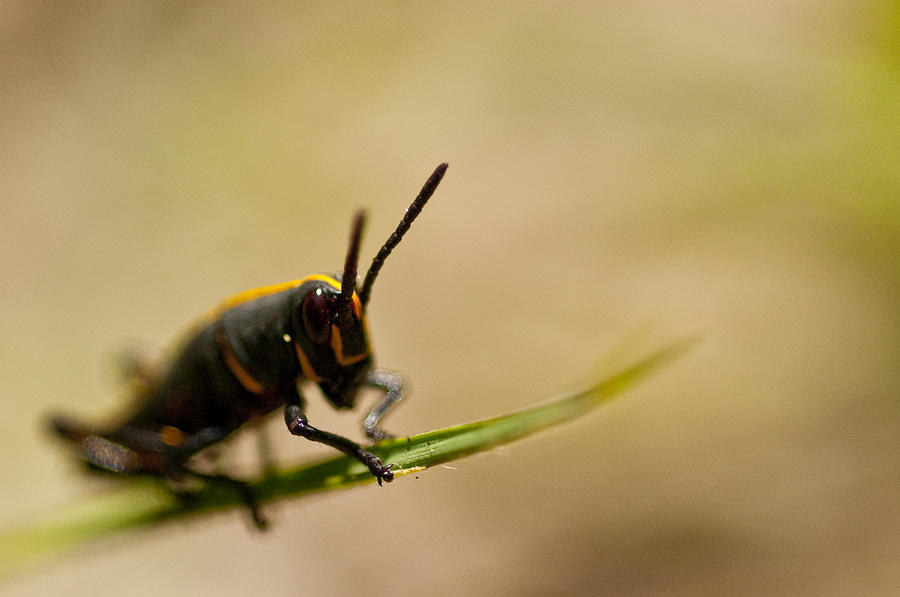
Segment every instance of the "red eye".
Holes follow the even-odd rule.
[[[302,310],[302,320],[308,336],[313,343],[319,345],[324,345],[330,342],[332,323],[334,316],[334,312],[332,308],[332,299],[321,290],[317,289],[308,293],[303,301]]]

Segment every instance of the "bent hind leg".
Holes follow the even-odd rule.
[[[90,467],[116,473],[127,474],[133,474],[141,472],[143,463],[139,454],[133,450],[112,440],[104,434],[84,425],[63,417],[55,416],[50,419],[51,428],[56,434],[72,443],[83,460]]]
[[[175,485],[169,487],[181,500],[185,507],[190,507],[193,493],[177,488],[178,482],[189,476],[207,484],[225,486],[237,492],[248,509],[255,526],[261,530],[266,528],[267,522],[261,513],[257,497],[247,482],[224,475],[205,474],[186,467],[183,463],[187,457],[205,447],[222,440],[228,434],[222,428],[212,427],[184,436],[174,445],[165,441],[162,434],[143,429],[126,426],[115,432],[102,432],[57,415],[50,420],[51,429],[58,435],[73,444],[82,460],[91,468],[109,472],[130,475],[147,475],[165,478]]]

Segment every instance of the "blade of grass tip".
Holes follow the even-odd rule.
[[[420,434],[404,439],[393,440],[376,453],[388,462],[396,462],[401,468],[398,473],[402,474],[407,469],[418,470],[513,441],[541,430],[573,420],[612,400],[636,382],[687,350],[696,340],[691,339],[674,344],[647,357],[594,385],[551,402],[499,417]]]
[[[633,384],[687,350],[696,341],[691,338],[658,351],[611,376],[582,390],[553,401],[510,414],[489,419],[382,442],[370,449],[385,461],[397,464],[396,475],[408,474],[464,456],[511,442],[546,428],[567,422],[586,414],[618,396]],[[314,465],[285,472],[276,478],[266,479],[252,486],[262,502],[310,491],[372,482],[372,476],[357,462],[343,456]]]
[[[470,454],[511,442],[546,428],[567,422],[586,414],[618,396],[632,385],[684,352],[697,341],[691,338],[673,344],[650,355],[613,375],[582,390],[553,401],[510,414],[489,419],[382,442],[371,448],[383,461],[398,464],[395,475],[402,476]],[[362,465],[346,457],[339,457],[311,466],[284,472],[277,477],[264,480],[252,486],[262,502],[305,492],[372,482],[372,477]]]

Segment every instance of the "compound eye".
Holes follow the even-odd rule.
[[[334,312],[332,308],[333,301],[320,288],[306,294],[303,301],[302,310],[302,319],[305,330],[313,344],[324,345],[329,343],[331,336],[332,322],[334,318]]]

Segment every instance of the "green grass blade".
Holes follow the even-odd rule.
[[[124,480],[121,488],[65,508],[28,526],[0,533],[0,578],[40,559],[103,537],[181,517],[193,516],[243,505],[241,497],[233,488],[216,484],[204,487],[192,497],[188,506],[174,496],[164,482],[152,479]],[[683,342],[655,353],[587,388],[547,403],[502,416],[411,436],[381,442],[370,449],[385,462],[397,464],[396,475],[401,476],[516,440],[546,428],[576,419],[616,397],[633,384],[687,348],[689,342]],[[362,483],[371,483],[373,478],[362,464],[344,456],[279,472],[251,485],[261,503],[311,492],[342,488]]]

